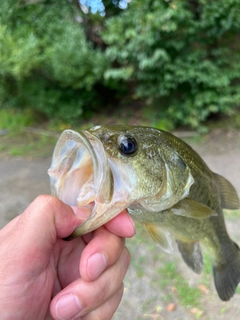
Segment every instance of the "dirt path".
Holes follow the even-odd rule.
[[[217,319],[231,320],[240,319],[240,295],[236,294],[230,302],[224,303],[218,299],[213,287],[211,274],[206,280],[201,276],[197,276],[185,267],[178,254],[169,256],[156,247],[141,229],[139,236],[127,242],[132,254],[132,263],[125,281],[125,292],[122,302],[113,319],[117,320],[160,319],[175,320],[202,319],[206,320]],[[0,228],[24,210],[27,206],[37,195],[50,192],[47,170],[50,166],[51,158],[31,161],[21,158],[0,158]],[[231,181],[240,196],[240,132],[233,131],[226,133],[216,131],[200,141],[187,140],[200,154],[212,170],[224,176]],[[190,287],[194,287],[198,290],[203,291],[197,307],[191,305],[183,306],[178,300],[179,295],[176,291],[173,272],[173,279],[163,286],[165,275],[162,270],[166,262],[177,268],[177,274],[181,274]],[[240,213],[232,215],[227,213],[227,226],[232,238],[240,244]],[[202,287],[198,288],[203,283]]]
[[[37,195],[46,193],[50,193],[49,179],[47,174],[47,170],[50,166],[51,158],[31,161],[21,158],[1,158],[0,161],[0,214],[0,229],[8,222],[13,219],[16,215],[20,214]]]

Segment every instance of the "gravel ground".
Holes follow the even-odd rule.
[[[184,264],[177,253],[173,255],[168,255],[162,252],[141,229],[136,241],[132,239],[127,242],[132,255],[132,263],[125,280],[125,292],[122,302],[113,318],[115,320],[161,319],[178,320],[205,319],[203,320],[221,319],[231,320],[240,319],[240,295],[236,294],[230,302],[225,303],[220,301],[215,292],[212,282],[213,278],[209,276],[209,283],[201,286],[204,277],[192,273]],[[1,157],[0,162],[0,224],[1,228],[18,214],[22,212],[37,195],[50,192],[49,181],[47,173],[51,160],[50,158],[34,160],[27,160],[23,158],[11,158]],[[188,143],[201,155],[212,170],[224,176],[233,184],[240,196],[240,132],[235,131],[225,132],[216,129],[214,132],[199,141],[195,139],[188,139]],[[159,271],[165,263],[176,264],[177,270],[190,286],[194,286],[203,292],[198,306],[184,306],[179,302],[176,288],[170,283],[166,286],[160,287],[159,283],[164,279],[164,274]],[[233,215],[226,214],[228,231],[233,239],[240,244],[240,213]]]

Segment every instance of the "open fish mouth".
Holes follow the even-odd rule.
[[[86,206],[92,208],[91,215],[78,227],[74,231],[67,239],[69,240],[94,230],[111,219],[127,207],[128,203],[120,199],[116,190],[118,186],[114,185],[114,180],[120,180],[113,177],[117,174],[110,168],[111,164],[107,156],[102,143],[99,139],[87,131],[76,132],[71,130],[65,130],[61,135],[55,147],[53,155],[51,167],[48,171],[50,178],[51,190],[52,194],[70,206]]]
[[[51,166],[48,172],[50,176],[51,189],[52,193],[64,202],[72,206],[84,206],[95,200],[101,203],[108,203],[111,199],[112,176],[110,171],[102,144],[97,138],[87,132],[75,132],[71,130],[65,130],[60,137],[56,145],[54,152]]]

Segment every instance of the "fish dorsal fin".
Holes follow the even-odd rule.
[[[173,214],[178,215],[184,216],[188,218],[202,219],[207,218],[214,215],[217,215],[217,213],[207,206],[199,202],[189,198],[185,198],[169,209]]]
[[[144,224],[148,232],[151,237],[165,252],[169,253],[173,253],[172,238],[169,232],[163,230],[158,226],[157,226],[150,224]]]
[[[204,266],[202,252],[200,246],[198,242],[185,242],[178,240],[177,239],[178,248],[182,256],[182,257],[185,262],[195,273],[200,274],[202,271]]]
[[[219,189],[220,187],[220,192],[222,208],[229,209],[239,209],[240,205],[238,196],[235,189],[230,182],[223,177],[217,174],[215,174],[216,180],[217,178]]]

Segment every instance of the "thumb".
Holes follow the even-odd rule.
[[[64,238],[70,235],[74,229],[86,219],[86,215],[90,215],[90,210],[86,208],[81,208],[81,211],[76,216],[72,208],[53,196],[47,195],[41,195],[36,198],[21,215],[16,218],[0,231],[0,236],[5,237],[11,237],[13,243],[17,243],[17,246],[25,249],[34,250],[34,248],[45,250],[52,248],[57,238]]]

